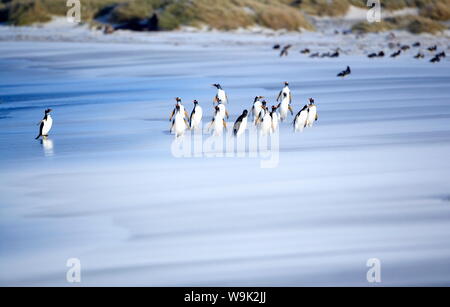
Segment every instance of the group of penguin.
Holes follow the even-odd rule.
[[[250,113],[245,109],[234,123],[233,130],[234,137],[240,137],[248,129],[249,116],[252,116],[252,123],[259,131],[262,136],[271,134],[278,130],[279,123],[285,121],[290,113],[294,115],[292,107],[292,94],[287,81],[284,85],[277,98],[278,105],[273,105],[270,110],[266,102],[262,96],[255,97]],[[171,122],[170,132],[176,136],[176,138],[183,136],[187,130],[197,131],[202,129],[203,110],[196,99],[193,101],[194,107],[190,115],[188,113],[182,103],[181,98],[177,97],[175,106],[169,119]],[[227,94],[220,84],[213,84],[217,89],[217,93],[213,100],[214,110],[214,115],[212,120],[207,127],[206,132],[216,136],[221,136],[227,128],[226,120],[230,117],[225,105],[229,102]],[[296,115],[294,119],[293,126],[295,132],[301,132],[307,127],[312,127],[314,123],[318,118],[317,107],[313,98],[309,98],[309,103],[302,108]]]

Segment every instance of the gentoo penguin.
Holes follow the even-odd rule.
[[[310,49],[306,48],[302,50],[299,52],[302,54],[309,54],[310,53]]]
[[[261,99],[265,98],[262,96],[258,96],[256,97],[255,97],[253,105],[251,110],[253,117],[253,122],[255,123],[258,116],[262,109],[262,103]]]
[[[186,129],[188,129],[188,124],[184,115],[181,111],[181,107],[180,105],[176,105],[175,109],[176,109],[175,115],[172,124],[172,130],[175,135],[177,138],[184,135]]]
[[[208,130],[209,132],[212,128],[212,135],[217,136],[218,136],[222,135],[224,127],[226,130],[226,123],[220,111],[220,109],[217,105],[215,108],[215,114],[212,120],[209,125]]]
[[[443,51],[438,54],[436,55],[440,58],[446,58],[446,53]]]
[[[378,53],[378,57],[384,57],[385,55],[384,51],[381,51]]]
[[[440,62],[440,57],[437,55],[429,61],[432,63]]]
[[[172,120],[174,116],[178,113],[181,113],[185,120],[190,117],[189,116],[183,105],[181,101],[181,98],[177,97],[176,98],[176,104],[174,109],[173,110],[169,119],[172,123],[170,131],[172,134],[174,130],[173,129],[174,121]]]
[[[403,51],[406,51],[410,49],[410,46],[408,45],[403,45],[403,47],[402,45],[400,49]]]
[[[284,46],[280,53],[280,57],[287,56],[288,56],[288,53],[289,49],[293,46],[289,44],[285,46]]]
[[[310,58],[316,58],[320,56],[318,52],[312,54],[311,53]]]
[[[193,130],[197,130],[201,128],[202,115],[203,115],[202,109],[197,100],[194,100],[193,103],[194,103],[194,107],[191,113],[190,120],[190,129]]]
[[[262,119],[265,115],[267,111],[266,104],[267,106],[267,102],[264,99],[261,103],[261,109],[256,118],[254,124],[258,127],[262,120]]]
[[[420,47],[421,45],[421,43],[419,42],[417,42],[413,44],[413,47]]]
[[[219,100],[217,106],[218,108],[219,106],[219,109],[223,118],[227,117],[226,118],[228,119],[229,118],[229,114],[228,111],[227,111],[225,106],[221,100]]]
[[[266,135],[271,133],[272,131],[272,118],[269,111],[268,111],[266,106],[264,104],[263,108],[264,112],[263,111],[260,117],[259,116],[260,126],[259,124],[261,135]]]
[[[283,121],[287,118],[289,110],[292,116],[293,115],[293,111],[290,104],[290,100],[287,94],[287,93],[284,92],[282,95],[283,95],[283,98],[281,102],[277,107],[279,108],[280,116],[280,120]]]
[[[435,45],[433,46],[428,48],[428,51],[432,52],[437,51],[437,45]]]
[[[35,139],[37,139],[41,137],[47,137],[50,130],[51,130],[53,122],[50,112],[53,110],[51,109],[46,109],[45,112],[45,114],[43,118],[40,122],[39,134],[38,135]]]
[[[344,77],[351,74],[351,70],[349,66],[347,66],[346,70],[345,70],[341,72],[336,76],[340,77]]]
[[[312,127],[314,123],[314,122],[318,120],[318,116],[317,109],[316,105],[314,104],[314,100],[315,99],[311,98],[309,99],[310,103],[308,106],[308,110],[307,125],[308,127]]]
[[[286,81],[285,83],[284,81],[284,86],[282,90],[280,91],[276,100],[277,102],[281,102],[284,97],[284,93],[288,96],[289,100],[289,103],[293,102],[292,101],[292,96],[291,91],[289,87],[289,83]]]
[[[413,57],[416,59],[421,59],[425,57],[425,55],[423,53],[419,52],[418,54]]]
[[[294,122],[294,131],[297,132],[303,132],[304,129],[307,125],[308,114],[309,112],[308,105],[305,105],[297,114],[295,117]]]
[[[234,124],[233,128],[233,132],[234,136],[238,137],[244,133],[247,127],[248,119],[248,111],[246,110],[244,110],[242,114],[242,115],[239,116]]]
[[[226,93],[223,89],[220,84],[213,84],[212,86],[216,87],[217,89],[217,93],[214,99],[215,104],[216,103],[220,103],[218,102],[220,101],[226,104],[228,103],[228,98]]]
[[[368,55],[368,58],[373,58],[378,57],[378,54],[376,53],[372,53]]]
[[[276,106],[272,106],[272,112],[271,110],[270,114],[272,121],[272,132],[274,132],[278,130],[279,122],[279,116],[277,112],[277,108]]]

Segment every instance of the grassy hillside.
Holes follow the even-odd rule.
[[[258,25],[274,29],[300,30],[300,28],[313,30],[313,27],[304,15],[327,16],[341,16],[346,13],[350,5],[365,7],[366,0],[81,0],[82,6],[82,21],[89,22],[100,17],[114,24],[134,24],[138,26],[147,21],[152,23],[152,27],[144,28],[155,30],[173,30],[183,25],[194,26],[201,26],[205,25],[215,29],[227,30]],[[408,29],[412,28],[434,33],[440,26],[439,22],[450,20],[450,0],[382,0],[383,6],[387,9],[399,9],[409,7],[418,7],[421,17],[410,22],[417,26],[411,27],[402,23],[386,22],[381,25],[370,25],[360,24],[354,28],[360,31],[368,31],[384,29],[403,28]],[[66,0],[0,0],[0,22],[4,22],[14,25],[24,25],[48,21],[52,15],[62,16],[66,14]]]

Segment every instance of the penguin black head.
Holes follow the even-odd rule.
[[[284,81],[285,86],[288,86],[289,84],[290,83],[286,81],[285,83]]]
[[[221,89],[221,85],[219,84],[213,84],[212,86],[216,87],[217,89]]]
[[[50,109],[46,109],[45,112],[45,114],[47,114],[51,112],[53,110],[49,108]]]
[[[248,111],[245,109],[242,114],[245,116],[247,116],[248,115]]]
[[[197,100],[193,100],[194,105],[197,105],[198,103],[198,101]]]
[[[272,108],[272,112],[275,112],[277,109],[277,107],[273,105]]]
[[[264,100],[262,102],[262,106],[265,107],[266,107],[267,102]]]
[[[181,98],[179,97],[177,97],[175,98],[177,103],[181,103]]]
[[[254,100],[254,102],[255,102],[259,100],[265,98],[262,96],[256,96]]]
[[[309,100],[310,104],[314,104],[314,102],[315,102],[313,98],[309,98]]]

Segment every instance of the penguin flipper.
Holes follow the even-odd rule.
[[[280,100],[282,93],[282,91],[280,91],[276,100],[278,102]]]
[[[292,116],[293,114],[293,110],[291,106],[292,105],[288,105],[288,108],[291,113]]]
[[[318,119],[318,113],[316,113],[315,120],[316,122]]]
[[[171,114],[169,120],[170,121],[171,121],[175,113],[176,109],[174,109]]]

